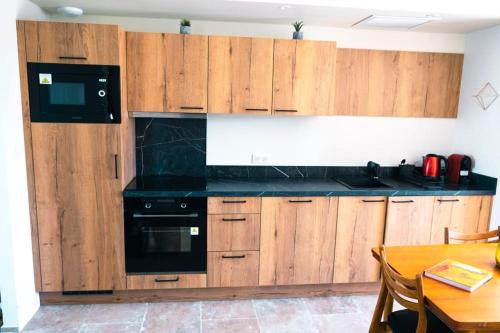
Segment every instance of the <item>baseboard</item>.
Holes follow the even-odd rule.
[[[358,283],[336,284],[280,286],[264,286],[229,288],[214,288],[180,289],[144,290],[124,290],[114,291],[113,294],[99,295],[64,295],[59,292],[40,293],[40,300],[42,305],[55,304],[78,304],[101,303],[119,303],[142,302],[217,300],[236,299],[262,298],[303,297],[341,295],[354,295],[377,294],[380,287],[380,282],[372,283]]]

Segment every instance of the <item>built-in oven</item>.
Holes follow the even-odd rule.
[[[42,63],[28,63],[28,79],[31,122],[76,123],[120,123],[121,119],[120,96],[120,66],[104,65],[54,64]]]
[[[190,197],[182,198],[133,198],[125,197],[125,255],[126,273],[131,274],[145,274],[206,272],[207,266],[207,198]]]

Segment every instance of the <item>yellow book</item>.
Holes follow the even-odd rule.
[[[424,271],[424,275],[428,277],[467,291],[472,292],[490,280],[493,276],[491,272],[468,265],[462,263],[451,259],[447,259]]]

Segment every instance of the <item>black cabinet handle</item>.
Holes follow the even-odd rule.
[[[177,276],[176,278],[170,279],[160,279],[156,278],[155,281],[155,282],[159,283],[170,282],[175,282],[179,281],[179,277]]]
[[[273,111],[278,112],[298,112],[298,110],[296,109],[276,109]]]
[[[412,203],[415,201],[413,200],[392,200],[392,203]]]
[[[438,199],[438,202],[458,202],[461,200],[457,199]]]
[[[269,110],[266,108],[245,108],[245,111],[253,111],[266,112]]]
[[[362,202],[367,203],[376,203],[385,202],[385,199],[375,200],[367,200],[363,199]]]
[[[225,259],[240,259],[245,258],[245,255],[241,255],[229,256],[222,255],[222,258]]]
[[[222,221],[226,222],[230,222],[232,221],[237,222],[242,221],[240,222],[246,221],[246,218],[222,218]]]
[[[118,156],[116,153],[114,156],[115,175],[115,179],[119,179],[118,170]]]
[[[75,56],[59,56],[59,59],[64,60],[87,60],[87,57]]]
[[[313,201],[311,200],[289,200],[290,203],[310,203]]]
[[[245,200],[223,200],[222,202],[225,204],[231,204],[244,203],[248,202]]]
[[[203,107],[197,107],[185,106],[181,106],[180,109],[185,110],[202,110],[205,108]]]

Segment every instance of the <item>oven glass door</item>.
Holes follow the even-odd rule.
[[[126,269],[128,273],[168,273],[191,272],[206,272],[206,218],[199,213],[171,212],[167,214],[157,214],[151,213],[145,214],[137,213],[131,214],[127,220],[125,229],[126,243]]]

